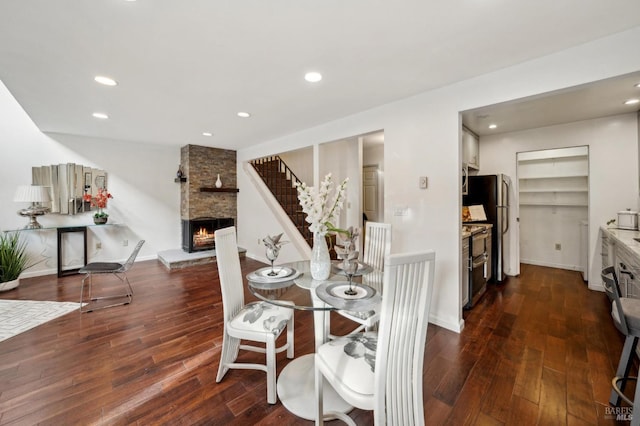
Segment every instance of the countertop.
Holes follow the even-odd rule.
[[[640,263],[640,243],[633,238],[640,238],[640,231],[634,230],[627,230],[609,227],[605,226],[601,226],[601,230],[612,239],[616,242],[625,246],[636,256]]]
[[[462,235],[461,239],[463,240],[470,237],[475,234],[481,232],[487,228],[491,228],[494,226],[491,224],[482,224],[471,223],[467,224],[463,224],[462,229]]]

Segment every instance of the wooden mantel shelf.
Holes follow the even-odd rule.
[[[239,188],[226,188],[206,187],[200,187],[200,192],[218,192],[235,193],[239,192]]]

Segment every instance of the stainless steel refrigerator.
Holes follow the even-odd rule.
[[[468,190],[467,194],[463,196],[463,206],[479,205],[483,205],[488,220],[475,223],[491,223],[493,226],[492,230],[491,257],[492,280],[498,283],[503,282],[506,276],[504,272],[504,246],[503,241],[509,229],[509,195],[511,183],[509,177],[503,174],[498,174],[494,175],[490,175],[468,176]]]

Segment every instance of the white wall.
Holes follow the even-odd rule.
[[[313,165],[313,148],[303,148],[305,149],[291,151],[278,154],[281,158],[293,172],[299,180],[310,186],[314,186]]]
[[[262,233],[262,224],[250,219],[258,215],[263,219],[271,215],[265,205],[254,201],[258,197],[241,169],[240,163],[253,158],[370,132],[381,128],[385,129],[384,157],[385,161],[385,217],[393,228],[393,252],[402,252],[433,248],[437,252],[436,277],[431,314],[432,322],[457,331],[463,326],[459,300],[461,247],[460,238],[461,196],[459,184],[461,159],[459,133],[460,129],[459,112],[487,105],[542,93],[640,70],[640,56],[633,54],[640,43],[640,27],[635,29],[541,58],[357,114],[323,125],[239,151],[239,220],[243,225],[239,230],[239,242],[250,241]],[[430,189],[419,190],[418,176],[428,176]],[[395,207],[409,208],[409,216],[392,216]],[[606,166],[599,163],[592,171],[592,177],[597,178]],[[602,154],[599,150],[590,150],[593,159]],[[637,155],[634,154],[633,170],[637,169]],[[590,217],[593,224],[602,218]]]
[[[359,188],[361,177],[360,161],[358,147],[358,141],[353,139],[339,141],[322,144],[320,147],[320,175],[322,179],[327,173],[332,173],[332,179],[336,187],[344,180],[348,178],[347,189],[345,193],[345,201],[338,222],[334,224],[340,228],[345,228],[349,226],[358,226],[361,222],[360,194],[361,192]]]
[[[589,146],[589,249],[590,276],[589,288],[601,289],[600,275],[601,263],[598,229],[611,218],[615,218],[618,211],[628,208],[638,209],[638,131],[637,114],[631,113],[616,116],[518,132],[482,137],[480,143],[481,157],[481,170],[483,174],[502,172],[516,177],[516,153],[538,149],[546,149],[575,146]],[[518,274],[517,234],[513,232],[510,237],[509,259],[506,263],[509,275]],[[511,210],[511,223],[515,223],[519,213],[517,207]],[[580,232],[576,223],[576,236]],[[517,205],[517,199],[512,205]]]
[[[13,202],[13,196],[18,185],[31,183],[31,166],[72,162],[107,170],[109,190],[115,198],[108,203],[109,222],[122,223],[124,227],[90,227],[88,234],[88,260],[120,260],[128,257],[138,239],[148,240],[140,253],[139,259],[155,258],[157,251],[180,247],[179,185],[173,182],[175,170],[179,161],[179,149],[146,144],[91,139],[59,134],[46,135],[40,132],[4,85],[0,82],[0,142],[2,165],[0,169],[0,230],[21,229],[29,220],[17,215],[16,211],[27,206]],[[51,274],[56,272],[57,264],[56,234],[54,230],[30,231],[21,233],[28,242],[28,254],[40,263],[26,272],[23,276]],[[51,214],[40,217],[39,222],[46,227],[87,225],[92,224],[92,213],[71,216]],[[77,235],[70,235],[70,243],[65,248],[65,265],[72,266],[78,263],[82,254]],[[99,240],[103,247],[96,250],[95,245]],[[128,246],[123,246],[124,239],[128,240]]]

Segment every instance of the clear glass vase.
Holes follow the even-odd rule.
[[[316,231],[313,238],[313,245],[310,263],[310,269],[311,275],[314,280],[325,280],[329,278],[331,269],[331,261],[326,240],[325,235]]]

